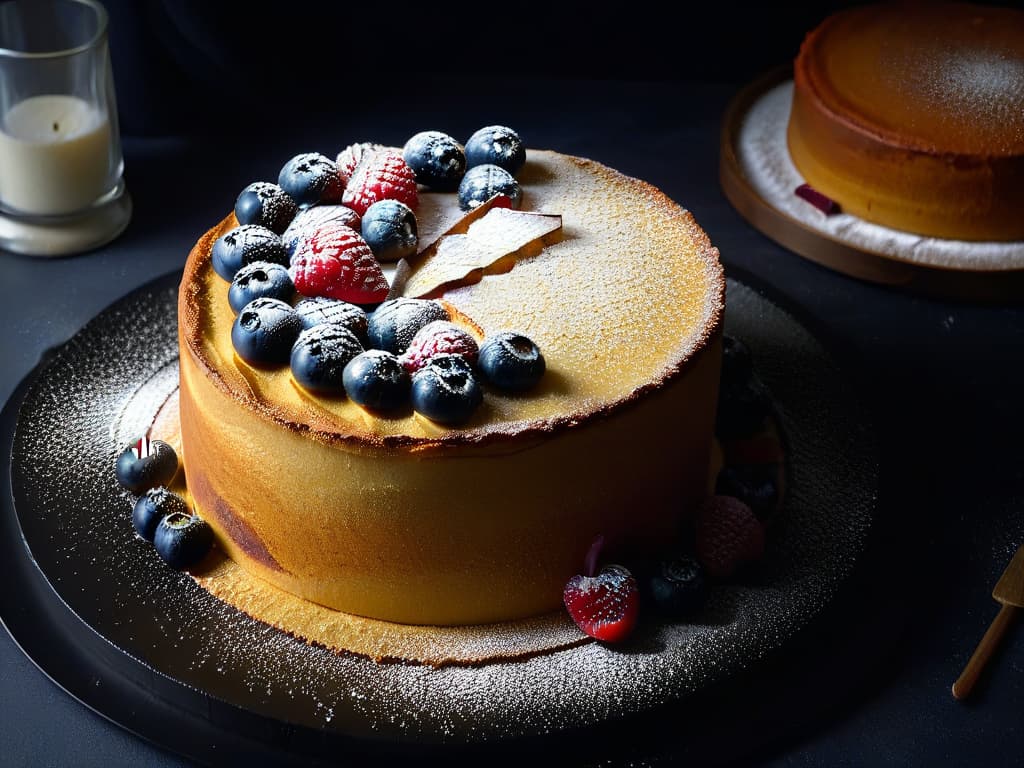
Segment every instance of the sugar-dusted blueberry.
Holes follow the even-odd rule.
[[[439,131],[425,131],[416,134],[407,141],[403,148],[403,158],[408,166],[414,171],[417,182],[438,191],[455,191],[465,172],[467,165],[466,156],[462,145],[449,135]]]
[[[264,226],[250,224],[237,227],[220,236],[214,243],[211,253],[211,262],[216,273],[225,280],[232,281],[239,269],[248,264],[259,261],[277,263],[288,266],[288,254],[280,237],[272,231]]]
[[[279,234],[284,232],[296,215],[297,206],[294,200],[279,185],[267,182],[256,182],[247,186],[239,195],[235,204],[235,215],[240,224],[254,224],[264,226]]]
[[[203,519],[196,515],[179,512],[172,512],[161,519],[157,525],[153,540],[157,552],[168,565],[177,570],[185,570],[201,562],[212,548],[214,540],[212,528]]]
[[[338,324],[345,327],[357,336],[362,343],[366,342],[368,321],[366,313],[361,307],[341,300],[328,297],[319,296],[303,298],[294,306],[305,330],[326,323]]]
[[[460,208],[465,211],[472,210],[496,195],[502,195],[507,201],[499,201],[497,205],[519,209],[522,201],[522,191],[520,185],[508,171],[494,164],[486,164],[473,167],[467,171],[458,188],[458,196]]]
[[[418,242],[417,222],[414,212],[406,205],[396,200],[385,199],[377,202],[370,206],[361,220],[361,233],[363,238],[370,247],[377,259],[382,262],[393,262],[415,254]]]
[[[278,176],[278,185],[303,209],[323,203],[334,203],[340,201],[344,188],[344,183],[338,171],[336,163],[321,153],[312,152],[296,155],[283,166]]]
[[[296,382],[308,391],[318,394],[340,394],[344,389],[343,373],[346,365],[364,350],[358,338],[348,329],[340,325],[327,323],[315,326],[301,332],[292,349],[290,359],[292,375]]]
[[[178,466],[178,458],[172,446],[163,441],[150,439],[146,436],[137,439],[124,448],[117,458],[115,469],[115,476],[121,485],[134,493],[142,493],[150,488],[168,484],[177,472]]]
[[[506,331],[486,337],[480,348],[478,363],[485,380],[496,388],[508,391],[517,392],[528,390],[537,384],[545,372],[546,364],[542,353],[534,342],[522,334]]]
[[[360,353],[346,365],[343,374],[345,392],[352,401],[370,410],[385,411],[394,410],[408,404],[410,396],[411,377],[402,365],[398,357],[384,350],[373,349]]]
[[[720,387],[716,416],[715,433],[721,439],[731,439],[749,436],[761,429],[771,410],[771,398],[769,392],[756,373],[751,373],[745,380],[725,382]]]
[[[661,562],[648,581],[648,591],[654,608],[662,615],[671,618],[680,618],[691,615],[701,608],[706,598],[707,591],[704,569],[694,556],[688,555],[682,555]]]
[[[526,151],[523,143],[516,131],[504,126],[495,125],[482,128],[475,132],[466,143],[465,150],[468,167],[472,168],[480,165],[491,164],[501,167],[514,176],[524,164],[526,159]]]
[[[723,386],[728,387],[741,384],[747,381],[753,371],[752,356],[747,346],[740,339],[725,333],[722,342],[721,380]]]
[[[288,304],[278,299],[268,298],[258,298],[245,305],[235,319],[231,333],[232,343],[237,354],[248,363],[259,366],[271,366],[288,362],[292,346],[302,329],[302,324],[295,310]]]
[[[359,231],[360,225],[360,216],[353,210],[343,205],[318,205],[307,209],[299,211],[281,237],[289,255],[294,254],[301,242],[325,226],[337,224]]]
[[[290,302],[296,292],[287,268],[280,264],[260,261],[243,266],[236,274],[229,288],[228,295],[229,304],[234,312],[238,312],[252,300],[265,297]]]
[[[147,541],[152,542],[158,525],[161,519],[172,513],[191,514],[191,510],[184,499],[163,486],[150,489],[139,498],[133,508],[132,519],[133,525],[137,533]]]
[[[731,496],[739,499],[750,507],[759,520],[766,520],[776,509],[779,502],[778,465],[774,463],[748,464],[727,465],[721,469],[716,479],[715,495]]]
[[[465,422],[482,402],[483,392],[474,375],[472,365],[460,354],[440,354],[431,358],[424,367],[420,368],[412,377],[412,405],[415,411],[433,421],[446,425],[453,425]]]
[[[368,328],[369,347],[385,350],[397,355],[403,354],[419,330],[429,323],[438,320],[449,320],[448,311],[438,301],[407,298],[402,297],[383,302],[369,317]]]

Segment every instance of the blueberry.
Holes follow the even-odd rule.
[[[156,528],[153,542],[158,553],[167,564],[177,570],[184,570],[200,562],[213,546],[213,532],[209,524],[197,516],[186,513],[172,512],[161,519]]]
[[[778,464],[759,464],[757,465],[731,465],[724,467],[717,476],[715,490],[716,495],[732,496],[747,504],[759,519],[766,519],[775,511],[779,500],[778,473]]]
[[[302,299],[295,305],[295,309],[305,330],[326,323],[342,325],[356,335],[360,342],[366,342],[368,320],[365,312],[361,307],[341,300],[328,297],[308,297]]]
[[[266,297],[278,299],[285,302],[290,302],[296,291],[287,268],[281,264],[266,262],[254,262],[243,267],[236,273],[228,292],[229,304],[234,312],[238,312],[253,299]]]
[[[743,382],[724,382],[720,388],[715,427],[715,434],[721,439],[732,439],[750,436],[760,430],[771,410],[771,398],[767,389],[755,373],[751,373]]]
[[[121,485],[134,493],[141,493],[150,488],[168,484],[177,472],[178,466],[178,458],[173,448],[168,444],[159,440],[150,441],[145,436],[128,445],[118,457],[115,469],[115,476]]]
[[[248,303],[241,309],[232,326],[231,337],[235,351],[245,361],[254,365],[269,365],[282,364],[288,361],[292,345],[302,329],[302,324],[295,310],[288,304],[278,299],[268,298],[258,298]]]
[[[484,203],[496,194],[508,197],[510,207],[518,210],[522,201],[522,192],[518,183],[508,171],[496,165],[486,164],[473,167],[467,171],[458,188],[459,207],[466,212]]]
[[[299,211],[281,237],[289,255],[294,253],[299,243],[306,237],[328,224],[338,224],[359,230],[360,218],[358,213],[348,207],[340,205],[318,205],[307,209]]]
[[[722,385],[726,387],[745,383],[753,372],[752,358],[749,350],[743,342],[727,334],[723,336],[722,349],[721,375]]]
[[[247,186],[239,195],[235,204],[235,216],[241,225],[252,224],[264,226],[279,234],[284,232],[296,215],[297,207],[295,202],[279,185],[266,182],[256,182]]]
[[[526,159],[526,151],[522,141],[516,132],[508,127],[495,125],[482,128],[475,132],[466,143],[465,150],[467,163],[470,168],[486,164],[496,165],[504,169],[514,176],[524,164]]]
[[[393,262],[415,254],[418,242],[416,217],[412,210],[400,201],[385,199],[372,204],[362,218],[361,227],[362,237],[370,247],[377,259],[382,262]]]
[[[408,166],[414,171],[417,182],[438,191],[456,191],[467,167],[466,156],[462,146],[452,137],[440,131],[424,131],[416,134],[407,141],[403,148],[403,158]]]
[[[152,542],[158,525],[161,519],[172,513],[190,515],[191,511],[188,505],[182,497],[170,491],[165,487],[161,486],[149,490],[138,499],[133,509],[132,520],[136,532],[145,540]]]
[[[298,154],[283,166],[279,174],[278,185],[303,209],[323,203],[332,203],[340,201],[344,188],[344,184],[334,161],[319,153]]]
[[[445,425],[457,424],[466,421],[483,400],[483,393],[473,373],[472,366],[461,354],[441,354],[431,357],[427,364],[412,376],[412,404],[415,411],[432,420]]]
[[[294,379],[307,390],[319,394],[338,394],[344,390],[343,373],[346,365],[364,350],[358,338],[348,329],[340,325],[327,323],[315,326],[301,332],[291,351],[291,369]]]
[[[383,350],[372,349],[359,354],[348,363],[343,372],[344,388],[349,398],[354,402],[368,409],[384,411],[393,410],[401,407],[409,402],[411,378],[397,356]]]
[[[369,345],[373,348],[382,349],[400,355],[405,352],[413,338],[420,329],[432,321],[449,319],[448,313],[440,303],[430,300],[400,298],[385,301],[369,316],[368,327]]]
[[[276,263],[288,266],[288,254],[280,237],[265,227],[257,225],[244,225],[235,228],[220,236],[214,243],[211,253],[211,262],[216,273],[225,280],[231,281],[240,268],[248,264],[260,261]]]
[[[543,375],[546,367],[545,360],[536,344],[524,335],[511,332],[502,332],[486,338],[480,348],[478,365],[486,381],[499,389],[516,392],[527,390],[536,385]]]
[[[706,582],[703,568],[693,556],[683,555],[661,563],[648,582],[649,592],[654,608],[665,617],[678,618],[691,615],[702,606],[706,598]]]

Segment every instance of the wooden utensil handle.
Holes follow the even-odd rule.
[[[959,700],[963,700],[969,695],[986,664],[997,648],[1018,609],[1014,606],[1005,603],[1000,611],[992,622],[960,676],[952,687],[953,696]]]

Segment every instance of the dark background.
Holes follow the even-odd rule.
[[[793,58],[806,31],[844,3],[786,6],[768,3],[574,5],[530,3],[401,6],[389,3],[236,3],[106,0],[133,219],[124,236],[91,254],[49,261],[3,254],[0,287],[0,399],[6,400],[48,347],[64,342],[106,305],[161,274],[179,270],[196,237],[226,212],[238,191],[250,181],[274,178],[285,159],[300,151],[334,152],[356,140],[399,143],[418,130],[439,129],[463,139],[482,124],[507,123],[520,130],[529,145],[589,156],[653,183],[692,211],[722,252],[727,273],[758,286],[821,336],[858,393],[877,436],[881,486],[872,539],[853,576],[823,616],[775,656],[696,703],[685,719],[660,725],[680,739],[671,753],[695,765],[723,760],[778,765],[1021,765],[1024,760],[1024,631],[1015,630],[971,704],[956,704],[947,691],[996,610],[990,589],[1024,534],[1024,465],[1021,357],[1024,352],[1024,311],[1019,307],[922,296],[846,278],[795,256],[753,230],[726,202],[716,181],[721,116],[733,95],[757,75]],[[7,638],[0,638],[0,763],[16,765],[178,765],[181,761],[97,717],[52,685]]]

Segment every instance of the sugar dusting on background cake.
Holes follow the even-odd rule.
[[[756,192],[768,205],[820,234],[856,248],[927,266],[964,270],[994,271],[1024,269],[1024,242],[973,242],[920,236],[871,223],[847,213],[826,215],[793,193],[805,181],[789,157],[786,134],[792,101],[793,81],[786,81],[765,92],[749,109],[740,128],[737,144],[737,155],[744,174]]]

